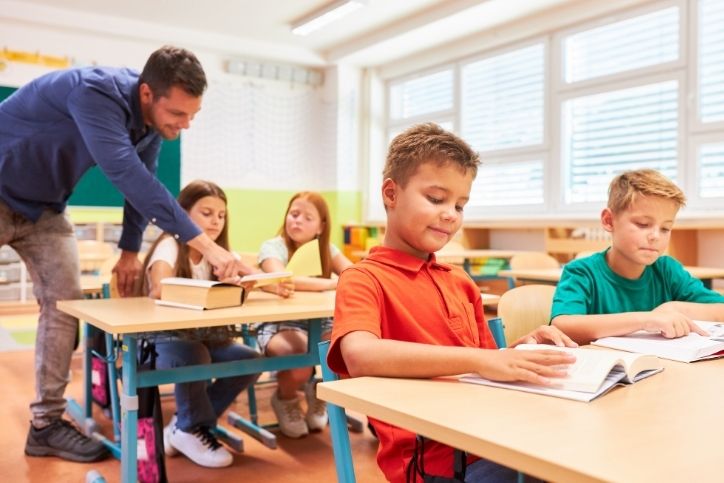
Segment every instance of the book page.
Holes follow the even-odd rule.
[[[606,377],[598,389],[594,392],[585,392],[568,390],[550,386],[543,386],[520,382],[514,383],[491,381],[476,375],[468,375],[460,377],[460,381],[470,383],[478,384],[506,389],[512,389],[520,391],[550,396],[574,400],[584,402],[588,402],[607,392],[621,381],[625,376],[624,372],[617,370],[612,370]]]
[[[613,367],[622,362],[618,354],[608,351],[574,348],[567,348],[541,344],[523,344],[516,346],[515,350],[556,350],[573,354],[577,360],[567,368],[568,374],[565,378],[551,378],[553,387],[568,390],[586,392],[596,392]]]
[[[296,276],[322,276],[322,267],[319,249],[319,240],[316,238],[299,247],[292,256],[286,266],[286,270],[293,273]]]
[[[691,333],[683,337],[672,339],[666,338],[660,334],[643,331],[639,331],[625,336],[607,337],[596,340],[592,344],[636,353],[651,354],[664,358],[682,362],[690,362],[712,356],[724,350],[724,324],[701,321],[695,321],[698,325],[709,333],[708,338],[695,333]]]

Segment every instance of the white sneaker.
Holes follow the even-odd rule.
[[[175,427],[170,438],[173,447],[197,464],[204,467],[217,468],[229,466],[233,463],[233,456],[217,440],[209,428],[205,427],[200,427],[191,433],[187,433]]]
[[[299,396],[289,400],[283,400],[279,399],[277,390],[271,397],[271,405],[275,413],[281,432],[286,436],[292,438],[299,438],[308,435],[309,431],[302,413],[301,402]]]
[[[171,419],[168,425],[164,427],[163,435],[164,447],[164,454],[170,457],[174,456],[178,454],[178,450],[171,444],[171,438],[173,433],[176,429],[177,416],[174,414]]]
[[[316,381],[310,381],[304,386],[304,391],[307,403],[307,411],[305,418],[309,431],[322,431],[326,426],[328,422],[328,417],[326,403],[316,397]]]

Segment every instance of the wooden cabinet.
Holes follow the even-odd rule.
[[[580,252],[601,251],[610,245],[610,235],[602,229],[598,220],[572,219],[570,220],[516,220],[466,223],[455,238],[466,248],[475,249],[509,249],[539,251],[545,251],[564,263],[571,260]],[[718,219],[695,220],[679,219],[672,232],[668,253],[685,265],[695,266],[699,264],[698,242],[703,230],[724,230],[724,220]],[[345,235],[345,253],[354,261],[370,247],[381,241],[384,234],[384,225],[377,224],[344,225]],[[526,235],[530,241],[524,241],[523,245],[507,246],[505,242],[496,241],[496,234],[501,232]]]

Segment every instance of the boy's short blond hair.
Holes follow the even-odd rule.
[[[450,163],[457,166],[464,172],[471,170],[474,178],[477,174],[477,170],[480,163],[478,154],[463,140],[454,134],[443,129],[435,123],[425,123],[412,126],[394,138],[390,146],[383,172],[383,179],[389,178],[404,187],[420,165],[429,162],[433,162],[441,166]]]
[[[651,169],[638,169],[624,172],[615,177],[610,184],[609,189],[608,208],[614,213],[618,213],[629,208],[638,195],[645,196],[654,196],[673,201],[677,204],[678,209],[686,205],[686,197],[680,188],[657,170]]]

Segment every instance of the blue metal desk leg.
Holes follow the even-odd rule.
[[[67,412],[72,419],[76,422],[86,435],[90,436],[95,432],[99,431],[98,425],[92,418],[92,378],[91,373],[92,369],[91,364],[92,355],[91,350],[93,327],[89,324],[81,321],[83,334],[83,341],[84,346],[83,355],[83,398],[82,407],[75,399],[69,398],[67,402]]]
[[[121,479],[123,483],[133,483],[137,481],[137,431],[138,409],[137,382],[137,342],[135,336],[126,334],[123,338],[122,350],[123,354],[123,391],[121,403],[122,415],[121,448]]]

